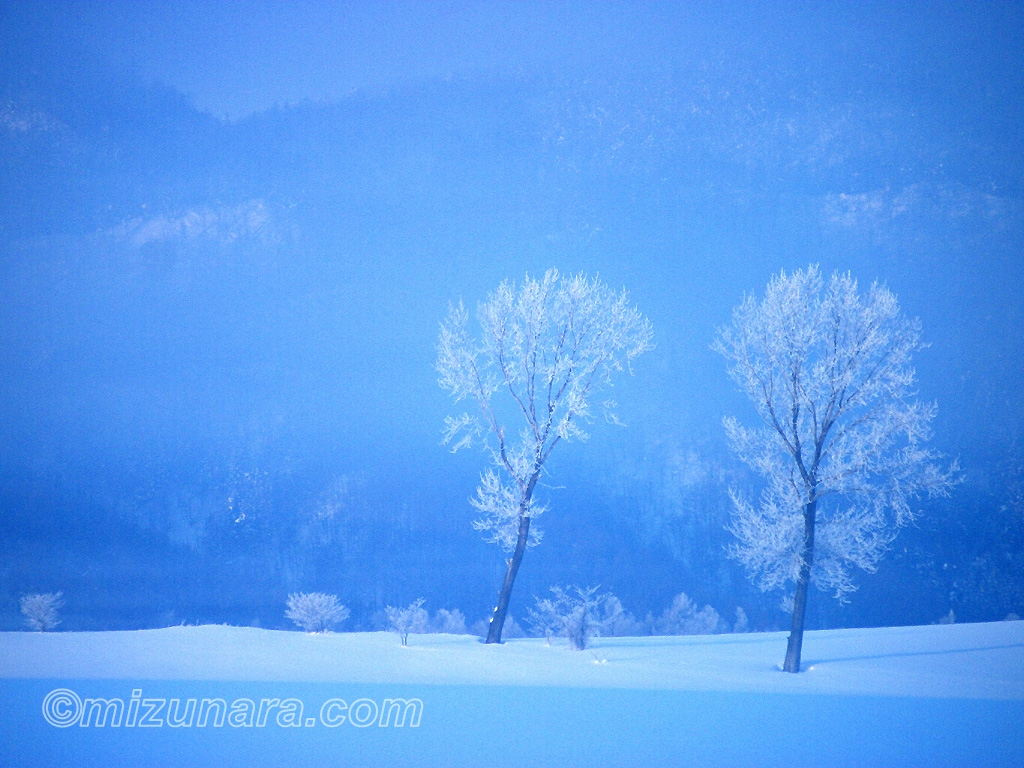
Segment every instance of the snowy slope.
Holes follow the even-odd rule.
[[[687,690],[986,698],[1024,700],[1024,621],[819,631],[805,633],[803,675],[788,675],[778,671],[787,644],[785,633],[594,639],[586,652],[570,651],[561,640],[549,645],[541,639],[512,640],[495,647],[468,635],[411,635],[408,648],[401,646],[396,635],[385,633],[347,633],[319,635],[216,625],[137,631],[85,633],[0,633],[0,677],[177,680],[272,681],[636,688]]]
[[[785,650],[785,633],[683,637],[599,638],[584,653],[532,638],[490,647],[471,636],[413,635],[403,648],[394,634],[377,633],[318,635],[223,626],[175,627],[149,631],[86,633],[0,633],[0,766],[206,766],[246,768],[317,765],[372,766],[610,766],[830,766],[929,766],[1024,766],[1024,622],[1019,622],[808,632],[804,640],[805,673],[791,676],[778,669]],[[199,718],[198,710],[212,700],[243,711],[242,719]],[[409,720],[398,725],[400,709]]]

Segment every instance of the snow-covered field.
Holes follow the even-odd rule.
[[[223,626],[174,627],[147,631],[87,633],[0,633],[0,687],[6,704],[0,717],[1,765],[499,765],[1024,765],[1024,621],[808,632],[804,640],[804,672],[794,676],[778,670],[787,642],[785,633],[596,639],[587,651],[570,651],[562,641],[516,640],[492,647],[471,636],[411,635],[408,648],[387,633],[307,634]]]

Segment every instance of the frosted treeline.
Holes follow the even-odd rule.
[[[710,605],[700,606],[683,591],[675,596],[671,604],[658,615],[649,613],[641,620],[626,610],[612,592],[600,592],[598,587],[552,586],[549,597],[535,599],[535,605],[527,612],[526,623],[530,631],[525,633],[512,616],[508,617],[507,637],[545,637],[549,643],[555,638],[566,638],[573,649],[583,650],[592,637],[667,635],[698,635],[748,631],[748,621],[743,607],[736,607],[733,621],[727,621]],[[398,634],[402,645],[407,645],[410,634],[473,634],[486,637],[488,622],[482,619],[469,628],[463,613],[457,609],[439,609],[432,615],[424,608],[425,598],[419,598],[404,607],[387,606],[379,628]],[[327,632],[347,619],[350,611],[335,596],[322,593],[292,593],[288,598],[286,616],[301,628],[310,633]]]
[[[744,609],[736,607],[734,622],[727,622],[710,604],[701,607],[683,592],[675,596],[671,604],[658,615],[648,613],[644,619],[638,619],[624,609],[619,599],[610,592],[598,592],[599,587],[552,586],[550,597],[535,598],[535,605],[528,613],[527,621],[534,635],[546,637],[549,642],[555,637],[565,637],[573,649],[584,650],[591,638],[603,636],[700,635],[748,631],[748,622]]]

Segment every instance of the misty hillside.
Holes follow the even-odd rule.
[[[584,270],[626,289],[654,326],[657,348],[615,392],[628,430],[595,423],[590,442],[565,447],[550,466],[545,544],[531,552],[511,612],[518,617],[552,584],[603,584],[637,615],[660,611],[682,590],[727,616],[742,605],[760,629],[784,625],[777,596],[759,594],[727,557],[728,487],[757,488],[724,443],[722,415],[752,416],[708,344],[734,305],[778,271],[816,264],[887,283],[933,345],[915,360],[922,398],[939,402],[934,443],[962,463],[966,478],[951,500],[927,502],[919,525],[903,532],[877,575],[865,575],[847,608],[817,596],[809,614],[815,627],[933,622],[952,609],[960,620],[991,620],[1024,610],[1024,367],[1024,200],[1019,69],[994,54],[967,68],[971,48],[947,55],[922,49],[851,51],[712,43],[661,63],[622,56],[599,67],[441,78],[358,90],[335,102],[285,105],[233,121],[215,119],[175,90],[73,51],[62,55],[15,42],[0,62],[0,343],[0,628],[19,628],[18,596],[29,591],[65,591],[67,629],[134,628],[199,621],[282,626],[285,595],[314,588],[341,595],[359,628],[372,629],[384,607],[424,596],[431,608],[458,607],[473,621],[488,612],[503,565],[501,553],[479,541],[468,502],[486,459],[439,446],[447,404],[433,368],[438,324],[451,300],[474,306],[502,280],[556,266],[566,273]]]

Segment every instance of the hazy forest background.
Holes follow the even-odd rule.
[[[1024,613],[1024,72],[1020,16],[1002,7],[876,14],[862,24],[817,16],[700,26],[651,48],[638,40],[571,63],[448,73],[353,90],[339,99],[288,104],[227,119],[203,110],[181,92],[75,45],[59,46],[10,8],[0,18],[0,615],[0,630],[21,629],[20,594],[63,590],[67,631],[210,622],[285,628],[286,595],[298,591],[335,593],[353,612],[345,629],[374,628],[385,608],[423,596],[427,609],[459,608],[471,622],[487,615],[504,568],[501,551],[480,541],[469,502],[485,460],[469,450],[453,456],[439,443],[448,403],[433,368],[439,321],[460,296],[471,309],[505,278],[582,270],[628,292],[653,325],[656,347],[613,392],[625,429],[595,421],[590,442],[561,447],[549,470],[544,542],[526,557],[510,610],[518,618],[553,584],[602,585],[638,616],[662,611],[680,591],[730,617],[742,605],[755,629],[787,626],[776,595],[760,595],[726,554],[730,485],[756,494],[757,482],[728,451],[721,417],[755,418],[709,344],[746,292],[761,291],[773,272],[815,264],[886,283],[932,345],[915,359],[922,399],[938,401],[933,447],[959,459],[966,479],[947,500],[930,501],[844,608],[820,593],[811,596],[809,628],[934,622],[952,610],[960,622]]]

